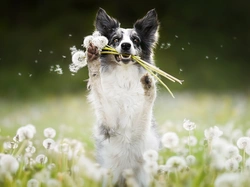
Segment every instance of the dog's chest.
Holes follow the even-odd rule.
[[[116,118],[117,125],[121,126],[125,126],[132,125],[132,122],[135,122],[134,118],[139,115],[143,107],[144,99],[144,91],[141,85],[140,79],[142,75],[141,74],[136,66],[125,67],[123,66],[118,66],[111,72],[105,72],[101,77],[101,83],[104,96],[107,102],[105,103],[110,106],[104,106],[113,117]]]

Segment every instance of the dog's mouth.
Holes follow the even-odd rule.
[[[127,62],[131,61],[131,54],[118,54],[120,55],[115,55],[115,57],[118,62],[121,61],[124,63],[129,63]]]

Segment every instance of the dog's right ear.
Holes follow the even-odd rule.
[[[96,30],[100,32],[101,34],[109,39],[110,39],[111,34],[117,29],[120,27],[120,23],[115,19],[109,16],[104,9],[100,8],[99,9],[96,16],[95,25]]]

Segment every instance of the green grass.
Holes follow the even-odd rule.
[[[0,161],[0,186],[27,186],[29,179],[36,179],[41,187],[46,186],[101,186],[101,173],[110,176],[109,171],[102,171],[95,163],[95,149],[93,135],[94,114],[86,98],[86,93],[74,95],[48,96],[43,98],[26,100],[20,100],[4,99],[0,100],[0,152],[14,155],[19,161],[19,167],[16,173],[7,174],[7,171],[2,171]],[[172,156],[177,156],[184,158],[190,154],[194,155],[196,159],[195,164],[186,167],[180,171],[170,172],[168,171],[156,173],[151,186],[214,186],[215,180],[223,173],[235,174],[240,174],[242,183],[238,186],[243,186],[250,180],[243,176],[248,174],[248,168],[244,164],[248,157],[241,149],[239,153],[243,156],[243,160],[239,164],[237,170],[232,171],[228,171],[224,168],[219,169],[213,166],[213,151],[216,152],[222,140],[226,141],[226,145],[236,145],[238,138],[246,136],[249,126],[250,96],[240,93],[222,93],[218,94],[212,93],[198,93],[186,92],[184,93],[175,93],[175,100],[168,94],[159,94],[154,109],[155,117],[158,123],[158,128],[160,135],[169,132],[175,132],[179,138],[179,149],[176,148],[172,149],[162,148],[159,152],[158,165],[165,165],[166,161]],[[35,153],[30,156],[31,160],[35,159],[38,154],[45,154],[48,158],[48,162],[44,163],[30,162],[26,165],[25,160],[27,156],[24,149],[29,145],[27,140],[21,142],[16,150],[11,149],[6,151],[3,146],[3,142],[12,142],[18,128],[32,123],[36,128],[36,133],[31,141],[36,149]],[[75,150],[73,145],[76,141],[84,147],[72,158],[68,152],[47,150],[42,145],[44,139],[43,130],[48,127],[53,127],[57,133],[54,139],[59,146],[69,145],[70,149]],[[190,147],[182,142],[183,138],[188,137],[190,133],[183,128],[183,121],[185,118],[190,120],[195,123],[197,127],[190,134],[196,137],[198,141],[196,146]],[[223,131],[223,135],[213,145],[209,142],[205,142],[204,130],[214,126],[218,126]],[[221,148],[216,154],[221,156],[222,152]]]

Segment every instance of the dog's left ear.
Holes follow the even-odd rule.
[[[135,29],[138,34],[139,32],[140,37],[142,37],[142,41],[145,40],[146,40],[152,44],[156,43],[158,39],[158,33],[159,23],[155,9],[153,9],[149,11],[148,12],[143,18],[136,21],[134,25],[134,29]]]
[[[104,9],[100,8],[99,9],[96,16],[95,25],[96,30],[100,32],[101,34],[109,39],[111,34],[118,28],[119,28],[120,24],[117,20],[109,16]]]

